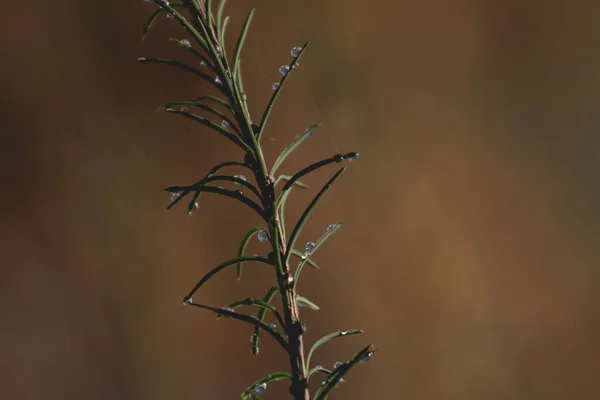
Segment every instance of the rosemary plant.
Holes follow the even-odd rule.
[[[285,148],[270,168],[266,164],[261,145],[261,139],[276,100],[290,74],[308,47],[309,43],[292,48],[290,64],[280,67],[281,79],[272,86],[274,92],[259,122],[253,122],[248,109],[246,95],[243,88],[240,56],[254,10],[250,11],[242,27],[235,49],[229,54],[224,45],[224,38],[230,17],[224,17],[226,0],[221,0],[214,14],[211,0],[190,0],[170,3],[164,0],[143,0],[158,6],[142,30],[144,39],[157,18],[165,15],[179,23],[192,39],[171,39],[198,58],[198,65],[192,66],[172,60],[159,58],[139,58],[137,62],[165,64],[195,74],[198,78],[208,81],[218,89],[220,96],[204,95],[190,101],[171,101],[162,107],[167,112],[191,119],[212,129],[243,150],[245,157],[241,160],[225,161],[213,167],[204,178],[188,186],[172,186],[165,189],[171,196],[170,208],[186,199],[188,214],[198,208],[198,200],[203,191],[232,198],[246,205],[259,215],[265,226],[251,228],[242,240],[237,257],[218,265],[204,276],[184,298],[183,305],[196,307],[216,313],[218,318],[223,317],[235,319],[253,326],[252,355],[258,354],[259,339],[262,332],[271,336],[289,356],[290,372],[274,372],[256,381],[240,394],[240,399],[259,399],[269,383],[287,379],[291,381],[289,391],[295,400],[310,400],[309,379],[316,373],[325,377],[313,396],[315,400],[327,399],[332,389],[343,382],[343,377],[357,364],[367,362],[375,351],[371,344],[363,348],[347,361],[335,363],[333,370],[310,365],[315,349],[335,338],[363,332],[359,330],[344,330],[332,333],[318,340],[306,354],[303,337],[305,326],[300,319],[298,308],[304,306],[318,310],[318,305],[296,293],[296,285],[304,266],[317,267],[311,256],[342,224],[332,224],[316,242],[306,242],[303,251],[297,250],[299,236],[309,217],[319,202],[347,167],[340,168],[318,192],[288,234],[284,217],[285,205],[292,188],[306,188],[300,179],[311,172],[328,165],[358,158],[358,153],[336,154],[329,158],[314,163],[291,175],[278,174],[279,168],[289,155],[317,129],[319,123],[307,129]],[[236,301],[225,307],[215,307],[194,302],[193,297],[213,276],[230,267],[236,266],[238,280],[241,275],[243,264],[249,262],[263,263],[273,268],[275,282],[262,299],[248,298]],[[260,242],[270,242],[271,252],[264,256],[244,256],[246,245],[255,235]],[[244,175],[225,175],[222,170],[232,166],[247,168],[255,183],[248,181]],[[230,190],[218,185],[222,181],[234,182],[248,190]],[[257,309],[256,315],[242,313],[237,311],[241,306],[251,306]],[[282,301],[280,310],[272,304],[273,298],[278,292]],[[279,324],[267,324],[264,317],[270,312]],[[220,123],[195,113],[199,111],[217,119]],[[292,270],[292,260],[298,260],[297,265]]]

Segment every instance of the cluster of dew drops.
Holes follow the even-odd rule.
[[[298,62],[294,62],[291,66],[286,64],[282,65],[279,69],[280,74],[285,77],[289,72],[293,67],[294,69],[299,67],[299,63]],[[290,52],[292,57],[296,58],[302,50],[304,46],[296,46],[292,48],[291,52]],[[275,82],[273,85],[272,89],[275,91],[279,88],[280,84],[280,82]]]

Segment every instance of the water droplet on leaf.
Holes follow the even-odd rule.
[[[374,353],[374,352],[370,351],[365,357],[359,361],[359,363],[364,364],[368,363],[372,358]]]
[[[305,244],[306,255],[310,254],[314,250],[316,246],[314,242],[310,242],[310,241]]]
[[[247,180],[245,176],[240,174],[237,174],[232,177],[239,179],[243,181],[246,181]],[[234,182],[235,184],[240,185],[240,183],[236,182]]]
[[[303,47],[301,46],[295,46],[291,51],[291,56],[295,58],[296,57],[298,56]]]
[[[258,234],[258,239],[259,241],[264,243],[265,242],[268,240],[268,236],[266,232],[263,230],[261,230]]]
[[[284,76],[289,72],[290,68],[288,65],[282,65],[279,70],[280,74]]]
[[[218,75],[215,79],[215,83],[220,86],[222,85],[222,82],[219,76]]]
[[[279,82],[275,82],[273,85],[272,89],[274,90],[272,91],[276,91],[279,88],[280,84]]]
[[[359,153],[352,153],[348,156],[348,160],[353,161],[357,160],[359,156]]]
[[[180,42],[180,44],[182,47],[189,48],[191,47],[191,44],[189,40],[187,39],[181,39]]]
[[[228,121],[224,120],[223,120],[221,124],[222,127],[226,129],[229,129],[230,127],[230,125]]]
[[[334,223],[336,224],[332,224],[328,225],[327,230],[329,232],[331,232],[337,229],[342,225],[338,223]]]
[[[336,369],[342,366],[345,363],[339,362],[341,361],[336,361],[333,365],[334,369]]]
[[[256,393],[263,394],[266,392],[267,388],[267,383],[263,383],[256,384],[254,390]]]

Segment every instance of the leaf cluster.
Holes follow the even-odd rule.
[[[297,283],[304,266],[319,268],[311,256],[328,238],[340,228],[341,224],[330,225],[324,235],[303,252],[297,249],[297,243],[304,226],[319,203],[347,167],[341,167],[316,194],[287,234],[285,207],[292,188],[307,189],[301,178],[327,165],[356,159],[359,155],[354,152],[338,154],[311,164],[291,175],[278,173],[287,158],[316,131],[320,124],[315,124],[296,137],[281,153],[269,169],[265,163],[260,142],[271,112],[293,68],[283,74],[262,114],[258,123],[253,122],[247,106],[247,97],[243,88],[241,65],[241,54],[254,11],[249,12],[243,24],[233,51],[229,57],[224,41],[230,18],[224,15],[226,0],[221,0],[214,14],[212,0],[192,0],[170,3],[164,0],[153,0],[157,7],[143,29],[143,38],[147,37],[151,28],[162,14],[178,22],[192,39],[170,39],[193,55],[197,62],[196,66],[169,59],[157,58],[139,58],[138,62],[144,64],[162,64],[191,73],[213,85],[220,94],[216,96],[203,95],[191,100],[170,101],[159,108],[163,111],[196,121],[221,135],[243,151],[241,159],[224,161],[210,169],[205,176],[191,184],[169,186],[164,190],[172,195],[168,210],[186,199],[188,214],[196,211],[201,193],[210,193],[228,197],[247,206],[260,217],[264,225],[251,228],[243,238],[239,247],[237,257],[221,263],[203,276],[183,300],[184,304],[213,312],[220,318],[230,318],[253,325],[251,354],[258,355],[261,332],[266,332],[288,353],[293,354],[292,345],[300,340],[303,332],[295,330],[291,314],[298,314],[298,307],[304,306],[316,310],[320,309],[315,303],[297,294]],[[247,298],[235,301],[224,307],[215,307],[194,302],[193,297],[212,277],[235,265],[239,281],[245,263],[258,263],[273,269],[278,282],[261,299]],[[256,387],[283,379],[307,382],[311,375],[317,372],[325,375],[326,379],[315,395],[314,399],[325,399],[346,373],[357,363],[373,355],[372,347],[368,346],[343,365],[331,371],[318,366],[311,369],[310,361],[315,350],[334,338],[361,333],[360,329],[335,332],[320,339],[312,347],[302,368],[308,371],[303,378],[298,371],[273,373],[257,381],[242,393],[240,398],[260,398]],[[269,242],[271,250],[266,256],[245,256],[246,246],[256,235],[260,241]],[[290,65],[297,65],[310,42],[294,48]],[[250,181],[244,176],[223,173],[231,167],[243,168],[249,171]],[[282,298],[282,313],[271,302],[278,292]],[[238,312],[241,307],[253,307],[257,309],[256,314]],[[268,312],[274,317],[278,324],[268,324],[264,321]],[[241,189],[231,190],[219,184],[236,183]],[[290,267],[292,256],[299,260],[293,275]]]

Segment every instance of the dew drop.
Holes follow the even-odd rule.
[[[300,46],[295,46],[291,51],[291,56],[293,57],[297,57],[302,49],[304,47]]]
[[[280,84],[279,82],[275,82],[273,85],[272,89],[274,90],[272,91],[276,91],[279,88]]]
[[[241,100],[244,102],[248,101],[247,100],[247,95],[244,93],[242,93],[241,96]]]
[[[191,306],[189,305],[193,304],[192,297],[186,297],[184,300],[183,304],[186,306]]]
[[[146,61],[146,57],[140,57],[136,60],[139,62],[143,62]]]
[[[256,393],[263,394],[266,392],[267,388],[267,383],[263,383],[256,384],[254,390]]]
[[[336,383],[335,388],[338,388],[342,386],[342,384],[346,382],[343,378],[339,378],[341,379]]]
[[[245,176],[240,174],[237,174],[232,177],[239,179],[243,181],[246,181],[247,180]],[[240,183],[236,182],[235,183],[235,184],[240,185]]]
[[[189,40],[187,39],[181,39],[180,42],[180,44],[182,47],[189,48],[191,47],[191,44]]]
[[[310,242],[310,241],[305,244],[306,255],[307,253],[307,255],[311,253],[313,252],[316,246],[314,242]]]
[[[359,156],[359,153],[351,153],[351,155],[349,155],[348,160],[353,161],[357,160]]]
[[[226,129],[229,129],[230,127],[230,125],[228,121],[224,120],[223,120],[221,124],[222,127]]]
[[[243,193],[244,192],[240,189],[236,190],[235,189],[235,193],[239,195],[242,195]]]
[[[209,66],[208,65],[208,63],[206,61],[202,60],[200,62],[200,66],[205,67]]]
[[[225,311],[234,312],[236,311],[233,308],[229,307],[225,306],[227,307],[221,307],[221,310]]]
[[[279,70],[280,74],[284,76],[289,72],[290,68],[288,65],[282,65]]]
[[[305,322],[301,322],[302,332],[305,333],[306,333],[307,329],[307,324]]]
[[[223,84],[219,76],[218,75],[215,79],[215,83],[220,86]]]
[[[188,112],[188,108],[186,107],[181,107],[179,111],[182,112]]]
[[[215,176],[213,173],[209,173],[207,176],[207,178],[211,178]]]
[[[259,241],[264,243],[265,242],[268,240],[268,236],[266,232],[263,230],[261,230],[258,234],[258,239]]]
[[[173,192],[171,195],[171,202],[174,202],[179,198],[180,194],[179,192]]]
[[[340,334],[340,335],[345,336],[343,335],[347,335],[348,331],[344,330],[345,331],[341,331]]]
[[[189,214],[193,214],[199,207],[199,206],[198,202],[195,202],[192,209],[187,213]]]
[[[370,351],[365,357],[359,361],[359,363],[364,364],[368,363],[372,358],[374,353],[374,352]]]
[[[271,324],[268,326],[274,330],[276,330],[277,326],[276,324]]]
[[[306,253],[302,255],[301,258],[302,260],[306,260],[308,257],[308,253],[307,255]]]
[[[342,225],[338,223],[334,223],[336,224],[332,224],[328,225],[327,230],[329,232],[331,232],[337,229]]]
[[[223,186],[217,186],[217,188],[221,189],[225,189],[224,188]]]
[[[318,369],[323,369],[323,366],[321,365],[317,365],[313,368]]]
[[[299,64],[300,63],[296,62],[292,64],[292,68],[294,69],[299,68]]]
[[[256,340],[257,336],[256,334],[252,334],[250,337],[250,342],[254,344],[255,340]]]
[[[339,362],[341,361],[336,361],[333,365],[334,369],[336,369],[342,366],[345,363]]]
[[[175,17],[175,15],[171,13],[168,13],[167,16],[167,18],[172,19],[176,18]]]

